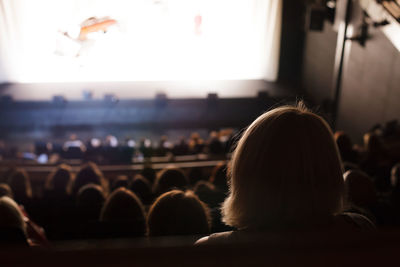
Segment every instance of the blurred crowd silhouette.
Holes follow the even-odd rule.
[[[4,163],[0,179],[0,242],[4,245],[40,246],[48,247],[57,240],[89,240],[146,237],[149,243],[154,237],[189,236],[187,244],[192,244],[202,237],[197,244],[229,243],[255,236],[258,240],[264,232],[288,230],[337,231],[355,231],[399,227],[400,223],[400,178],[399,127],[389,131],[383,127],[375,127],[365,134],[363,146],[354,145],[348,135],[340,130],[333,134],[325,120],[310,111],[301,103],[297,106],[283,106],[265,113],[258,118],[237,137],[237,142],[233,142],[233,131],[222,133],[212,132],[208,141],[204,141],[195,132],[187,142],[184,138],[177,144],[171,145],[166,137],[162,137],[157,147],[151,147],[144,138],[137,147],[133,140],[127,140],[125,145],[120,145],[115,137],[109,135],[103,145],[96,141],[85,144],[73,135],[64,145],[65,156],[78,151],[83,162],[77,171],[65,163],[53,166],[40,191],[32,189],[29,171],[24,169],[24,165]],[[121,164],[120,157],[127,148],[131,149],[125,163],[129,165],[136,150],[146,156],[164,156],[170,153],[180,155],[204,153],[224,155],[225,159],[214,165],[211,173],[206,174],[205,168],[195,168],[170,166],[157,171],[148,164],[133,175],[123,175],[110,179],[101,172],[102,164],[113,162],[115,156]],[[36,144],[36,155],[50,154],[47,144]],[[104,153],[108,154],[107,160],[91,161]]]

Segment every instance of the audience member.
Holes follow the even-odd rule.
[[[142,154],[144,158],[148,158],[152,156],[153,154],[152,144],[151,140],[146,138],[142,138],[140,141],[139,146],[139,150]]]
[[[110,186],[97,165],[90,162],[82,166],[75,176],[70,166],[62,164],[54,168],[47,178],[44,187],[39,187],[36,178],[40,173],[33,173],[35,187],[31,187],[29,176],[24,170],[10,167],[0,176],[0,244],[46,244],[47,240],[43,229],[31,221],[30,217],[44,227],[50,239],[93,238],[119,238],[144,236],[147,230],[148,236],[171,236],[202,235],[219,232],[199,240],[200,244],[222,243],[246,240],[249,236],[261,239],[266,237],[265,233],[281,231],[310,231],[339,232],[354,231],[374,228],[374,223],[381,228],[400,224],[400,163],[392,165],[400,156],[394,152],[396,133],[384,134],[377,128],[364,135],[364,149],[353,145],[348,135],[340,130],[333,135],[327,123],[320,117],[307,110],[302,103],[296,107],[284,106],[265,113],[258,118],[246,129],[234,138],[232,129],[211,132],[208,140],[204,142],[198,133],[193,133],[188,144],[183,136],[177,145],[172,146],[164,135],[157,146],[153,148],[150,139],[143,138],[136,151],[134,141],[129,139],[123,147],[118,145],[118,139],[114,136],[108,136],[102,147],[100,140],[92,139],[83,160],[93,159],[104,164],[120,162],[130,164],[135,155],[144,155],[144,167],[132,180],[119,170],[115,173],[110,172],[110,177],[117,177]],[[226,149],[237,143],[230,162],[222,161],[214,167],[209,179],[205,180],[212,168],[194,165],[184,170],[168,167],[156,173],[152,156],[181,155],[205,153],[230,157]],[[84,152],[83,143],[72,134],[71,140],[65,143],[65,149]],[[44,142],[37,145],[37,152],[44,153]],[[200,158],[192,155],[177,160]],[[46,147],[49,154],[57,150]]]
[[[399,225],[400,223],[400,163],[398,163],[392,167],[391,172],[391,177],[390,177],[392,189],[390,195],[390,200],[394,208],[398,218],[397,221]]]
[[[208,234],[210,230],[210,217],[208,207],[202,202],[198,198],[193,192],[189,191],[185,192],[178,190],[172,190],[158,197],[150,208],[147,220],[148,236],[166,236],[189,235],[195,235]]]
[[[209,181],[214,184],[217,190],[221,193],[225,195],[228,191],[227,172],[227,164],[224,162],[219,162],[214,168],[210,177]]]
[[[340,153],[342,161],[345,162],[349,162],[355,164],[359,163],[359,157],[358,153],[353,147],[353,146],[352,142],[350,138],[346,133],[342,131],[337,131],[339,132],[335,132],[334,137]]]
[[[179,156],[181,155],[185,155],[189,154],[189,146],[187,142],[185,137],[181,136],[183,137],[180,137],[179,142],[174,146],[173,150],[173,154]]]
[[[78,139],[76,134],[71,134],[70,139],[66,142],[64,143],[63,150],[63,157],[69,159],[81,159],[83,158],[83,154],[86,150],[86,148],[84,144],[81,140]]]
[[[276,230],[297,229],[301,230],[312,229],[351,230],[356,224],[361,228],[372,228],[371,222],[366,218],[360,215],[350,214],[342,214],[344,198],[344,183],[342,175],[340,156],[331,131],[327,123],[320,117],[307,110],[303,105],[296,107],[284,106],[265,113],[256,119],[246,130],[239,141],[232,157],[230,169],[230,186],[229,195],[222,206],[223,222],[239,230],[217,234],[202,239],[198,243],[215,243],[235,241],[248,233],[259,233]]]
[[[164,169],[158,173],[158,176],[154,184],[153,191],[156,196],[158,196],[172,189],[177,189],[186,190],[189,184],[189,182],[186,176],[182,170],[177,168],[171,168],[173,167]]]
[[[364,215],[372,221],[379,226],[384,226],[393,225],[395,221],[393,210],[389,204],[383,200],[379,201],[375,187],[372,178],[365,173],[359,170],[351,170],[344,173],[344,177],[347,194],[347,201],[350,206],[350,211],[356,212]]]
[[[213,131],[211,132],[210,133],[209,139],[207,142],[208,152],[212,155],[220,155],[225,153],[225,151],[222,143],[219,138],[218,132],[214,131]]]
[[[4,247],[12,245],[28,246],[27,234],[27,230],[26,225],[24,220],[24,216],[16,203],[10,198],[6,196],[0,198],[0,246]]]
[[[103,187],[103,190],[106,190],[107,188],[105,180],[100,170],[95,163],[89,163],[83,166],[82,166],[80,170],[77,174],[72,187],[72,196],[76,196],[81,187],[87,184],[93,183],[99,185]]]
[[[143,236],[145,233],[145,214],[143,205],[139,198],[131,191],[125,188],[119,188],[110,194],[101,211],[100,221],[103,222],[100,234],[104,237],[126,237]]]
[[[368,133],[364,135],[364,142],[365,156],[361,164],[361,168],[368,174],[375,179],[375,186],[380,190],[384,191],[389,190],[390,186],[390,180],[389,182],[391,163],[390,158],[387,150],[380,137],[374,133]]]
[[[35,220],[46,228],[47,236],[51,239],[68,238],[63,232],[65,227],[69,227],[75,219],[75,203],[70,193],[72,178],[71,167],[65,164],[61,164],[50,173],[46,181],[43,197],[39,207],[35,211]]]
[[[224,198],[225,197],[218,197],[220,196],[216,190],[215,186],[211,183],[207,181],[198,181],[194,187],[194,193],[198,196],[200,200],[207,204],[209,208],[213,208],[218,207],[221,202],[223,202]]]
[[[361,171],[357,170],[351,170],[344,173],[344,178],[347,194],[347,200],[348,202],[357,206],[362,207],[368,206],[376,202],[377,198],[375,188],[371,178],[365,173]]]
[[[50,198],[66,198],[69,194],[69,189],[72,180],[71,167],[65,164],[62,164],[56,168],[48,177],[45,185],[45,189]]]
[[[13,198],[13,194],[11,189],[9,185],[4,183],[0,183],[0,197],[6,196],[12,199]]]
[[[144,205],[150,205],[153,199],[153,194],[151,188],[151,186],[147,179],[142,176],[143,175],[137,174],[129,186],[129,189],[137,195],[141,200]]]
[[[188,145],[189,147],[189,153],[192,154],[197,154],[202,153],[205,146],[203,139],[200,136],[197,132],[195,132],[191,134],[190,140]]]
[[[71,134],[69,140],[65,142],[64,147],[64,148],[67,152],[70,148],[78,148],[82,151],[85,151],[86,149],[85,145],[84,144],[81,140],[78,139],[76,134]]]
[[[172,147],[172,146],[171,142],[168,141],[168,137],[164,135],[162,136],[161,136],[160,140],[157,147],[156,147],[154,152],[155,156],[165,156],[171,151]]]
[[[111,191],[113,191],[121,187],[126,188],[128,188],[129,183],[128,178],[126,175],[121,175],[117,177],[118,178],[114,180],[111,187]]]
[[[12,190],[14,196],[14,200],[19,204],[24,205],[28,209],[31,204],[32,198],[32,192],[30,180],[28,175],[24,170],[20,169],[19,169],[12,173],[9,179],[9,184]]]
[[[96,184],[88,184],[80,188],[78,193],[76,201],[77,213],[77,219],[79,222],[84,224],[90,222],[97,221],[100,216],[101,209],[105,201],[105,194],[102,187]]]

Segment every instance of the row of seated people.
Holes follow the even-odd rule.
[[[338,147],[345,171],[351,170],[351,173],[347,172],[343,175],[346,181],[348,193],[350,197],[346,200],[352,205],[349,209],[363,214],[367,216],[378,225],[389,226],[399,225],[400,205],[400,144],[399,131],[392,128],[391,132],[383,127],[375,127],[363,135],[363,146],[353,144],[349,136],[343,131],[339,131],[334,134],[335,141]]]
[[[219,208],[227,193],[226,170],[226,165],[222,162],[215,167],[209,180],[203,180],[191,184],[185,172],[180,169],[171,167],[161,170],[157,175],[153,169],[147,168],[140,173],[131,178],[124,176],[119,177],[109,184],[95,163],[84,164],[75,176],[68,165],[63,164],[56,168],[47,179],[43,196],[33,196],[28,173],[20,169],[11,169],[3,175],[3,181],[9,182],[0,184],[0,195],[12,198],[21,206],[20,210],[24,213],[26,217],[43,227],[47,237],[42,239],[58,240],[63,239],[75,239],[140,237],[146,234],[150,236],[199,235],[231,229],[222,223]]]
[[[357,168],[362,170],[375,180],[374,182],[378,189],[378,190],[383,192],[389,190],[391,185],[390,177],[390,173],[393,166],[400,161],[400,135],[395,138],[396,142],[393,142],[393,137],[389,145],[385,140],[389,139],[376,130],[372,130],[363,135],[363,146],[353,145],[353,144],[349,136],[342,131],[336,132],[334,136],[340,152],[341,157],[347,169]]]
[[[63,159],[81,159],[103,164],[112,163],[130,163],[134,159],[139,159],[155,157],[175,156],[205,154],[222,156],[229,152],[233,135],[233,129],[227,129],[223,130],[210,132],[208,139],[204,140],[198,133],[193,132],[188,140],[183,135],[176,143],[169,141],[167,136],[161,136],[159,141],[156,144],[147,138],[143,138],[138,142],[131,138],[126,138],[122,143],[113,135],[108,135],[104,141],[98,138],[92,138],[85,142],[81,141],[76,134],[72,134],[69,139],[63,144],[54,142],[40,141],[36,141],[34,149],[29,152],[17,153],[16,157],[41,163],[53,163]],[[0,141],[0,158],[9,158],[12,156],[7,154],[4,146]]]
[[[93,164],[86,165],[77,173],[70,190],[66,189],[71,180],[71,174],[67,167],[61,167],[50,177],[44,197],[33,205],[26,176],[20,171],[12,171],[7,178],[11,190],[6,189],[18,204],[22,204],[35,221],[44,226],[51,239],[66,238],[94,238],[169,235],[205,235],[196,244],[219,244],[251,239],[262,240],[264,233],[280,231],[318,231],[351,232],[399,225],[399,165],[390,163],[393,170],[391,176],[381,176],[374,166],[380,166],[380,160],[367,164],[375,150],[355,151],[361,159],[349,163],[337,134],[335,138],[328,124],[319,116],[313,113],[301,103],[297,106],[283,106],[264,113],[245,130],[237,143],[225,175],[217,179],[217,169],[209,181],[201,181],[192,189],[184,174],[176,169],[162,170],[154,180],[146,172],[130,181],[119,179],[110,188],[102,175]],[[387,187],[381,187],[380,179],[392,181]],[[227,168],[221,167],[220,172]]]

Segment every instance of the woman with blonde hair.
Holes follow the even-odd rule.
[[[355,222],[348,225],[357,225],[359,221],[364,221],[363,217],[352,215],[341,215],[344,199],[344,184],[340,156],[329,125],[319,116],[309,111],[301,102],[297,107],[289,106],[283,106],[264,113],[253,122],[242,135],[233,154],[228,171],[229,181],[229,195],[225,200],[222,206],[222,212],[223,220],[227,225],[235,227],[238,231],[215,234],[202,239],[198,243],[228,242],[247,232],[259,232],[290,229],[297,230],[346,227],[346,222],[350,220]]]

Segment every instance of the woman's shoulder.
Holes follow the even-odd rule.
[[[235,232],[233,231],[228,231],[226,232],[214,233],[208,236],[202,238],[197,241],[196,241],[195,245],[214,244],[220,244],[227,243],[231,243],[233,238],[234,238]]]
[[[366,231],[376,229],[375,225],[366,217],[362,215],[357,213],[348,212],[344,212],[339,214],[334,217],[333,226],[332,224],[326,225],[322,228],[314,228],[310,230],[313,232],[325,232],[330,233],[333,231],[345,232],[350,231]],[[251,242],[265,240],[268,234],[274,233],[274,231],[262,231],[258,232],[242,231],[226,231],[228,232],[215,233],[208,236],[202,238],[196,241],[195,245],[201,245],[224,244],[228,244],[240,242],[253,241]]]
[[[339,226],[343,226],[354,229],[365,230],[371,230],[376,228],[373,222],[366,217],[360,214],[351,212],[344,212],[335,216],[335,220],[337,225]]]
[[[194,244],[201,245],[205,244],[209,245],[218,244],[226,244],[256,242],[261,242],[266,240],[270,232],[255,231],[241,230],[236,230],[230,231],[225,232],[215,233],[200,239]]]

